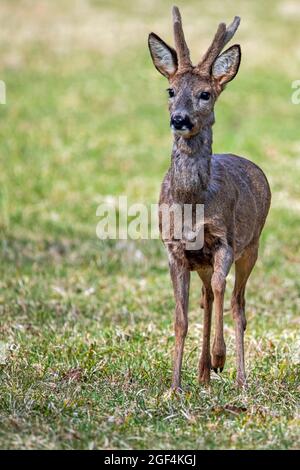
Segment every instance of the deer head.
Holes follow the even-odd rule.
[[[186,43],[183,31],[180,13],[177,7],[173,7],[173,19],[175,50],[167,44],[154,33],[149,34],[148,43],[153,62],[158,71],[168,79],[170,86],[167,90],[169,94],[170,125],[173,133],[188,138],[198,133],[205,125],[212,124],[214,120],[214,105],[217,98],[227,83],[233,79],[238,72],[241,56],[240,45],[234,45],[222,53],[225,46],[231,39],[239,26],[240,18],[236,16],[228,28],[224,23],[220,23],[214,38],[207,51],[199,63],[194,67],[191,62],[189,50]]]

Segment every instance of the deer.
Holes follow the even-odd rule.
[[[258,166],[246,158],[231,154],[212,154],[212,127],[215,121],[214,106],[219,96],[229,82],[234,79],[239,69],[241,58],[241,47],[236,44],[223,51],[238,29],[241,20],[237,15],[229,26],[221,22],[209,47],[197,65],[193,65],[185,38],[179,10],[175,5],[172,9],[175,50],[153,32],[149,34],[148,45],[154,66],[169,81],[168,96],[171,128],[174,138],[170,166],[163,180],[159,200],[159,206],[177,204],[204,205],[203,234],[203,247],[197,250],[188,250],[184,238],[179,240],[171,234],[170,239],[163,239],[161,224],[161,211],[159,211],[159,222],[161,237],[167,251],[175,302],[175,318],[174,322],[175,340],[173,374],[171,390],[181,391],[181,374],[184,346],[188,328],[188,304],[191,271],[196,271],[202,284],[200,305],[204,311],[202,348],[198,368],[198,379],[200,384],[209,385],[212,371],[218,373],[223,371],[226,358],[223,321],[225,284],[231,267],[235,264],[235,276],[231,307],[234,323],[236,351],[236,383],[238,387],[247,387],[244,352],[244,334],[246,327],[245,302],[245,291],[247,282],[258,256],[259,239],[267,217],[271,201],[271,192],[266,176]],[[214,339],[211,347],[212,310],[214,310]]]

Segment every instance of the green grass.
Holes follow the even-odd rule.
[[[95,237],[97,205],[108,196],[128,195],[130,202],[156,203],[161,179],[168,166],[171,145],[165,94],[166,82],[153,69],[146,46],[146,33],[153,29],[170,41],[170,2],[119,1],[53,2],[13,1],[3,0],[0,7],[1,31],[1,78],[7,85],[7,105],[0,107],[0,341],[7,346],[5,362],[0,367],[0,448],[119,448],[294,449],[300,447],[300,369],[299,300],[300,296],[299,107],[291,104],[291,82],[297,79],[296,38],[300,10],[294,2],[273,1],[267,17],[259,1],[247,2],[236,11],[235,2],[192,2],[182,8],[193,55],[202,53],[218,23],[240,13],[243,19],[238,38],[242,45],[243,59],[238,78],[226,89],[217,106],[214,151],[229,151],[249,157],[263,168],[272,184],[273,204],[261,242],[260,257],[249,283],[247,301],[246,360],[250,387],[245,392],[235,389],[234,329],[229,307],[233,276],[229,276],[226,300],[225,329],[228,357],[222,376],[213,375],[210,389],[197,385],[197,365],[202,329],[202,313],[199,308],[200,284],[193,276],[190,303],[190,326],[183,366],[184,394],[170,397],[171,355],[174,340],[172,323],[174,303],[169,279],[166,255],[160,241],[101,242]]]

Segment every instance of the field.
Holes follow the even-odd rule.
[[[153,30],[172,44],[170,1],[122,0],[62,0],[58,1],[2,0],[0,6],[1,79],[6,83],[7,103],[0,108],[0,448],[16,449],[94,449],[197,449],[295,449],[300,447],[300,263],[300,146],[299,123],[300,105],[292,104],[292,82],[300,79],[298,47],[300,8],[297,1],[238,2],[218,0],[179,2],[194,62],[203,54],[220,20],[228,22],[238,13],[243,19],[235,40],[242,45],[242,62],[239,74],[219,99],[214,130],[214,152],[231,152],[248,157],[262,167],[269,179],[273,195],[271,211],[261,241],[260,256],[247,288],[246,363],[250,387],[242,392],[235,387],[234,329],[229,305],[234,273],[229,275],[224,318],[228,358],[222,375],[213,374],[210,388],[197,385],[197,365],[202,329],[202,312],[199,307],[200,285],[196,276],[192,278],[189,333],[186,345],[183,368],[184,394],[170,396],[174,304],[165,252],[159,240],[100,241],[96,236],[98,204],[126,194],[130,202],[157,203],[160,183],[169,163],[171,147],[165,89],[168,83],[154,70],[147,48],[147,33]]]

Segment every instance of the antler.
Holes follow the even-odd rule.
[[[222,51],[226,44],[231,40],[239,26],[240,22],[240,17],[235,16],[231,24],[226,28],[225,23],[220,23],[218,29],[212,42],[210,46],[200,62],[196,68],[201,69],[201,72],[209,73],[212,65],[215,60]]]
[[[175,5],[172,10],[173,18],[174,35],[175,45],[176,50],[178,57],[178,71],[183,69],[192,67],[190,57],[190,53],[186,43],[183,31],[181,17],[179,10]]]

